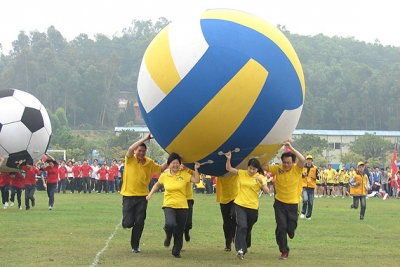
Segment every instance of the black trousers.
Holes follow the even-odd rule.
[[[91,178],[89,177],[83,177],[82,180],[83,190],[85,194],[88,190],[89,193],[91,193]]]
[[[36,185],[34,184],[26,184],[25,187],[25,204],[26,208],[30,208],[29,204],[29,200],[31,200],[32,204],[33,204],[35,200],[34,195],[36,189]]]
[[[176,256],[179,255],[181,250],[183,246],[183,235],[185,227],[187,215],[188,213],[188,209],[176,209],[172,208],[164,207],[165,222],[164,229],[168,238],[174,237],[174,244],[172,250],[172,255]]]
[[[21,201],[21,197],[23,188],[17,188],[13,186],[11,188],[11,195],[10,200],[11,202],[15,202],[15,194],[17,195],[18,207],[19,208],[20,208],[22,203]]]
[[[61,179],[58,183],[58,185],[57,192],[60,193],[62,191],[65,195],[66,191],[67,183],[67,178],[65,178]]]
[[[123,196],[122,203],[122,211],[123,215],[122,222],[122,226],[125,228],[132,228],[131,239],[131,245],[132,249],[139,248],[139,244],[140,240],[144,227],[146,216],[147,205],[148,203],[145,196],[135,196],[131,197]]]
[[[289,250],[287,239],[287,234],[293,235],[297,227],[298,214],[299,206],[298,204],[287,204],[279,201],[275,199],[274,206],[276,224],[277,224],[275,232],[276,237],[276,241],[278,245],[281,252],[288,252]]]
[[[231,248],[231,244],[234,240],[235,238],[236,226],[237,225],[236,221],[236,217],[235,206],[233,200],[232,201],[226,204],[220,204],[220,208],[223,221],[223,228],[225,240],[226,244],[225,245],[226,248]]]
[[[2,200],[2,204],[4,205],[5,203],[9,201],[9,191],[10,185],[6,185],[2,187],[0,187],[0,188]]]
[[[185,227],[185,232],[189,232],[190,229],[192,229],[193,220],[193,211],[194,201],[192,198],[191,200],[187,200],[188,206],[188,210],[186,222]]]
[[[235,247],[236,251],[242,250],[244,254],[247,252],[247,248],[251,247],[251,232],[253,225],[257,222],[258,218],[258,210],[246,208],[235,204],[236,217],[237,223],[235,238]]]
[[[98,183],[98,193],[101,193],[102,189],[107,193],[108,193],[108,181],[106,180],[99,180]]]
[[[73,194],[75,190],[77,190],[79,194],[82,190],[82,178],[74,178],[73,181],[73,186],[71,187],[71,191]]]
[[[366,196],[353,196],[353,204],[352,206],[354,209],[358,209],[358,205],[360,201],[361,210],[360,208],[360,217],[364,217],[366,209]]]

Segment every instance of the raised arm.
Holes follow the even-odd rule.
[[[148,140],[152,139],[152,137],[151,133],[148,133],[147,135],[130,146],[127,152],[126,151],[126,156],[127,158],[131,158],[134,154],[134,152],[139,146],[141,144]]]
[[[46,153],[45,155],[53,161],[55,161],[54,157],[53,157],[50,155]]]
[[[2,165],[5,159],[4,157],[0,157],[0,167]]]
[[[290,142],[287,142],[283,145],[288,148],[294,153],[298,160],[297,165],[298,167],[303,168],[305,163],[305,159],[303,155],[295,149],[293,147]]]
[[[191,178],[191,182],[194,183],[199,183],[200,181],[200,175],[198,171],[198,169],[200,166],[199,162],[196,162],[194,166],[194,170],[193,175]]]
[[[230,151],[226,153],[225,152],[226,159],[227,157],[226,164],[226,170],[236,175],[238,172],[238,170],[237,169],[232,167],[231,164],[231,151]]]

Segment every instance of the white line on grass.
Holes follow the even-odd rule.
[[[121,222],[119,222],[116,226],[114,231],[107,240],[104,247],[97,253],[90,267],[93,267],[97,265],[99,260],[100,255],[108,248],[109,243],[112,239],[116,233],[118,229],[121,224]]]
[[[367,225],[369,228],[375,231],[376,231],[378,230],[374,228],[369,225]]]

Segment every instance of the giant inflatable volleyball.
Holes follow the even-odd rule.
[[[143,117],[148,127],[159,144],[169,153],[175,152],[181,155],[184,163],[191,168],[194,161],[204,163],[199,170],[203,173],[220,176],[226,175],[225,165],[226,159],[222,152],[232,150],[232,166],[239,168],[247,168],[247,161],[251,158],[258,158],[262,164],[271,159],[282,146],[282,142],[289,138],[297,125],[301,112],[305,95],[304,75],[298,58],[292,46],[285,36],[275,27],[257,16],[234,10],[217,9],[205,11],[197,17],[181,22],[173,22],[166,27],[152,40],[143,57],[138,80],[138,98]]]
[[[45,108],[37,98],[26,92],[15,89],[0,90],[0,157],[5,157],[5,163],[0,167],[0,171],[11,171],[16,168],[19,160],[37,160],[41,158],[48,148],[52,131],[50,120],[47,112]]]

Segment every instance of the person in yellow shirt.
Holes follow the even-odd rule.
[[[357,209],[358,207],[359,201],[361,206],[360,213],[360,220],[363,220],[365,215],[366,207],[366,199],[368,187],[368,180],[367,176],[364,172],[364,162],[359,162],[357,166],[357,172],[353,179],[350,179],[350,193],[353,197],[353,204],[349,207],[352,208]]]
[[[234,201],[238,193],[238,177],[239,176],[235,175],[227,178],[216,177],[216,201],[220,203],[220,208],[223,221],[223,228],[225,240],[225,248],[224,250],[228,252],[231,251],[231,243],[234,242],[236,227],[236,215],[235,210]]]
[[[332,168],[331,164],[328,164],[328,168],[326,171],[327,189],[327,195],[328,199],[331,195],[334,197],[336,197],[335,190],[335,185],[338,184],[337,177],[337,172],[336,170]]]
[[[251,246],[251,234],[252,228],[257,221],[258,217],[259,200],[258,196],[261,188],[266,194],[269,192],[266,180],[264,176],[264,172],[259,161],[253,158],[249,160],[247,170],[236,169],[231,166],[231,151],[225,153],[226,159],[226,170],[233,174],[238,176],[239,190],[237,195],[234,201],[237,223],[235,238],[235,248],[237,252],[237,257],[242,260],[243,260],[248,248]]]
[[[195,185],[196,189],[196,193],[200,193],[204,194],[205,190],[205,185],[203,180],[204,174],[202,174],[201,176],[200,174],[200,179],[199,183],[196,183]]]
[[[164,229],[166,234],[166,238],[163,245],[169,248],[172,237],[174,237],[174,244],[172,250],[172,255],[177,258],[181,258],[180,252],[183,246],[183,236],[186,220],[188,213],[187,190],[187,183],[198,183],[200,179],[198,169],[201,165],[197,162],[195,162],[193,176],[188,172],[180,170],[181,163],[181,159],[179,155],[175,153],[171,153],[167,161],[169,168],[169,170],[162,173],[157,183],[155,183],[150,193],[146,196],[146,200],[150,200],[153,194],[158,190],[161,185],[164,185],[164,190],[165,188],[163,203],[162,207],[164,211],[165,221]]]
[[[339,188],[338,191],[337,196],[341,195],[343,198],[343,190],[345,175],[346,166],[344,165],[342,165],[342,169],[340,170],[339,171],[337,175],[339,184]]]
[[[281,254],[279,258],[283,260],[288,258],[289,250],[287,239],[287,234],[291,239],[294,238],[299,212],[299,203],[301,199],[302,185],[302,175],[305,159],[303,155],[293,148],[290,142],[285,143],[285,147],[291,150],[293,152],[286,152],[281,155],[282,164],[276,165],[271,165],[267,162],[262,165],[263,169],[276,175],[275,182],[275,200],[274,205],[276,225],[275,236],[276,234],[276,241],[279,247]],[[296,156],[298,160],[297,165],[295,162]]]
[[[302,178],[302,194],[303,204],[301,213],[300,217],[301,219],[305,218],[307,220],[311,220],[314,198],[314,191],[316,187],[316,182],[319,177],[319,172],[317,168],[313,164],[313,159],[311,155],[307,155],[306,159],[306,163],[303,169]]]
[[[341,182],[342,184],[342,198],[344,198],[347,196],[345,195],[350,196],[349,191],[349,185],[348,183],[350,178],[348,169],[346,169],[348,168],[344,169],[343,177],[343,181]]]
[[[144,227],[144,223],[146,218],[147,202],[146,197],[149,191],[148,186],[152,174],[160,173],[161,171],[165,170],[167,164],[160,165],[156,163],[151,159],[146,156],[147,147],[144,142],[153,138],[150,132],[147,135],[130,146],[125,156],[125,160],[123,176],[123,182],[121,186],[120,194],[123,195],[122,212],[123,213],[122,224],[123,228],[132,228],[131,241],[132,252],[136,253],[140,252],[139,246],[140,240]]]

